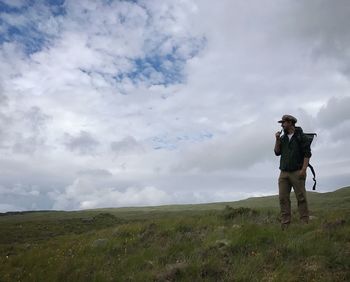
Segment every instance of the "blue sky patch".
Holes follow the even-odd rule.
[[[179,53],[179,46],[174,45],[170,53],[163,55],[157,55],[160,53],[157,48],[151,51],[147,56],[134,59],[132,61],[134,68],[131,72],[125,74],[119,75],[118,79],[122,79],[125,76],[131,79],[136,84],[141,81],[148,81],[152,84],[156,84],[168,85],[182,83],[186,80],[183,71],[187,61],[198,54],[203,49],[206,44],[206,39],[204,38],[199,39],[195,38],[189,38],[185,43],[190,45],[190,52],[184,56]],[[154,42],[152,43],[156,45],[158,45]]]
[[[46,2],[50,8],[51,12],[53,16],[58,16],[65,15],[66,13],[65,4],[64,6],[65,2],[64,0],[46,0]]]
[[[1,27],[6,31],[0,34],[0,44],[3,44],[5,42],[15,42],[21,46],[22,46],[24,52],[28,55],[39,51],[47,45],[51,39],[49,35],[42,32],[39,28],[40,20],[35,22],[35,19],[31,19],[32,14],[26,16],[26,13],[31,13],[35,7],[36,1],[26,1],[24,5],[20,7],[16,7],[8,5],[1,1],[0,2],[0,23]],[[46,0],[44,2],[49,10],[52,16],[56,16],[63,15],[66,13],[63,0]],[[4,17],[1,17],[1,14],[11,14],[15,15],[22,14],[27,17],[27,22],[19,24],[12,24],[6,21]],[[40,17],[40,13],[37,15]]]
[[[8,5],[2,1],[0,1],[0,13],[19,13],[23,12],[26,8],[22,7],[17,7]]]
[[[153,56],[148,56],[144,58],[139,58],[134,61],[134,70],[126,75],[131,79],[136,82],[140,80],[149,80],[155,84],[166,84],[164,85],[179,83],[183,82],[183,78],[182,70],[184,66],[185,62],[184,60],[176,60],[172,55],[160,56],[155,55]]]
[[[45,45],[46,41],[45,37],[33,27],[22,27],[20,28],[12,26],[8,28],[8,32],[6,36],[2,38],[0,36],[0,43],[2,40],[11,42],[15,41],[20,43],[23,47],[24,50],[26,54],[31,54],[40,51],[43,47]]]

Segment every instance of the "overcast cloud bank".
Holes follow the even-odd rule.
[[[56,1],[39,2],[0,0],[0,211],[42,209],[73,209],[226,201],[277,193],[278,159],[273,155],[274,134],[279,128],[277,122],[283,114],[290,113],[296,116],[305,131],[319,133],[313,148],[312,162],[318,172],[318,191],[322,192],[337,189],[350,183],[350,152],[346,149],[350,139],[350,6],[346,0],[326,1],[232,1],[226,0],[215,3],[203,0],[173,1],[156,0],[124,1]]]

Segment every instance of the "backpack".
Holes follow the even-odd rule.
[[[301,134],[302,134],[307,138],[305,138],[308,145],[311,146],[311,144],[313,141],[315,136],[317,136],[317,134],[315,133],[305,133],[301,131],[302,132],[297,135],[297,141],[298,139],[299,143],[301,142],[301,138],[302,138]],[[315,171],[312,165],[309,162],[308,166],[310,169],[313,175],[313,179],[314,183],[312,189],[313,190],[317,189],[316,188],[316,184],[317,184]]]

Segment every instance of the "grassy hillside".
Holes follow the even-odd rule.
[[[281,231],[278,220],[278,200],[276,196],[256,198],[236,202],[193,205],[182,205],[135,208],[104,209],[70,212],[35,212],[15,214],[1,214],[0,219],[0,281],[252,281],[350,281],[350,188],[346,187],[330,193],[309,193],[310,208],[313,216],[309,225],[302,225],[298,220],[295,201],[293,201],[293,223],[287,231]]]

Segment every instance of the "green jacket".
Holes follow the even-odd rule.
[[[312,154],[311,153],[310,143],[307,138],[304,134],[301,127],[296,127],[294,134],[290,141],[286,133],[280,138],[281,144],[281,148],[280,153],[274,153],[278,156],[281,156],[280,161],[280,167],[279,167],[281,171],[291,171],[300,170],[303,165],[304,158],[310,158]]]

